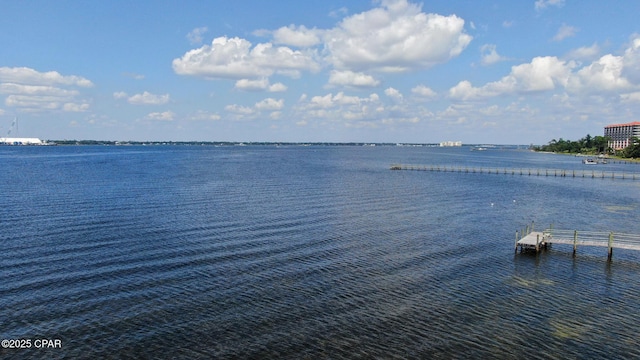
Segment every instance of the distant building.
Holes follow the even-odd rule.
[[[15,138],[3,137],[5,138],[0,138],[0,145],[46,145],[43,141],[38,138]]]
[[[604,136],[609,138],[608,146],[615,150],[620,150],[626,148],[630,144],[630,140],[632,137],[636,137],[640,138],[640,122],[637,121],[632,123],[607,125],[604,129]]]
[[[443,147],[457,147],[462,146],[462,142],[460,141],[447,141],[443,142],[440,142],[440,146]]]

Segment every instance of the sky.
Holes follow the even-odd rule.
[[[431,143],[458,141],[469,144],[545,144],[554,139],[577,140],[587,135],[603,135],[604,125],[640,121],[640,1],[614,0],[438,0],[418,2],[406,0],[350,0],[296,1],[96,0],[0,0],[0,136],[37,137],[50,140],[344,142]],[[12,128],[13,119],[18,119],[18,129]]]

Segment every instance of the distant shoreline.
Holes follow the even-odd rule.
[[[249,141],[245,142],[239,141],[114,141],[92,140],[47,140],[47,144],[54,145],[92,145],[115,146],[164,146],[171,145],[194,146],[367,146],[420,147],[441,147],[439,143],[389,143],[359,142],[263,142],[259,141],[253,142]],[[500,144],[496,144],[491,146],[496,149],[505,148],[513,148],[528,149],[530,145]],[[479,144],[465,144],[461,147],[475,147],[480,146]]]
[[[538,153],[552,154],[563,155],[577,157],[598,157],[598,155],[591,154],[577,153],[558,152],[546,151],[534,151]],[[606,155],[605,158],[608,159],[620,161],[625,161],[629,162],[640,163],[640,159],[634,158],[628,158],[612,155]]]

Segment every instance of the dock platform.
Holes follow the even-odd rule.
[[[608,260],[611,261],[614,248],[630,250],[640,250],[640,235],[609,232],[601,232],[554,229],[553,225],[549,228],[542,231],[534,231],[534,223],[520,231],[516,231],[515,251],[534,251],[537,253],[542,250],[553,244],[573,245],[573,255],[576,255],[578,246],[585,246],[606,247],[608,250]]]
[[[548,243],[549,236],[543,232],[530,232],[522,238],[516,242],[516,247],[520,247],[521,251],[526,250],[535,250],[537,253],[542,248],[546,247]]]

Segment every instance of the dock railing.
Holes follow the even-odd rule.
[[[542,240],[544,245],[553,244],[564,244],[573,246],[573,255],[576,255],[578,247],[586,246],[607,247],[608,251],[608,260],[611,260],[614,248],[631,250],[640,250],[640,235],[608,231],[584,231],[561,229],[557,229],[552,226],[542,231]]]
[[[586,169],[557,169],[535,168],[512,168],[490,167],[481,167],[450,165],[426,165],[404,164],[392,164],[390,168],[392,170],[426,171],[437,172],[477,173],[482,174],[498,174],[509,175],[559,177],[586,178],[640,180],[640,173],[634,172],[627,172]]]

